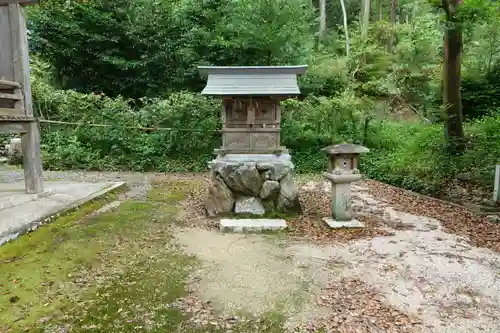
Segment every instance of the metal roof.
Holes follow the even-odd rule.
[[[230,67],[222,67],[200,66],[198,68],[201,75],[208,76],[207,84],[202,93],[203,95],[222,96],[249,95],[278,95],[282,96],[293,95],[300,95],[300,91],[297,82],[297,75],[305,73],[307,66],[252,66]]]

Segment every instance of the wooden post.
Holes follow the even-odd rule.
[[[39,1],[33,0],[0,0],[0,5],[3,9],[2,14],[8,14],[10,33],[10,43],[4,40],[3,43],[9,44],[9,52],[1,57],[5,61],[1,66],[5,69],[1,70],[9,75],[7,78],[22,85],[23,100],[15,104],[15,109],[23,109],[26,118],[33,118],[33,108],[30,79],[29,53],[26,22],[23,6],[37,3]],[[33,194],[43,192],[42,166],[40,148],[40,134],[38,124],[34,121],[24,122],[23,128],[27,131],[21,135],[22,142],[25,185],[26,193]]]
[[[500,203],[500,164],[496,165],[496,166],[494,182],[494,190],[493,201],[497,203]]]
[[[31,194],[41,193],[44,191],[43,184],[43,179],[40,146],[40,135],[38,125],[36,122],[30,122],[27,126],[28,132],[22,135],[23,164],[26,193]]]

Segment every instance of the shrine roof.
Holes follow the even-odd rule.
[[[305,73],[307,66],[255,66],[223,67],[201,66],[198,68],[202,76],[208,76],[207,84],[202,93],[203,95],[222,96],[252,95],[257,96],[281,96],[300,95],[300,91],[297,82],[297,75]]]

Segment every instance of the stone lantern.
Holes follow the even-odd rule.
[[[328,171],[323,174],[332,184],[332,216],[323,219],[331,228],[338,228],[349,227],[347,228],[363,227],[362,223],[353,219],[350,211],[351,205],[351,183],[362,179],[358,169],[358,160],[360,154],[369,152],[369,149],[359,145],[351,144],[337,144],[322,149],[328,155]]]
[[[222,146],[215,150],[216,158],[208,164],[211,170],[211,183],[206,208],[209,216],[229,214],[242,214],[263,215],[269,212],[290,212],[300,210],[294,176],[294,166],[288,151],[280,142],[281,101],[300,94],[297,82],[297,75],[305,72],[307,66],[234,67],[203,67],[198,67],[202,76],[208,76],[207,84],[202,93],[203,95],[214,96],[222,99],[222,120],[223,124],[222,137]]]

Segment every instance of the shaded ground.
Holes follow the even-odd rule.
[[[478,222],[479,217],[428,201],[415,204],[415,199],[405,191],[396,194],[374,182],[359,183],[354,190],[354,207],[358,218],[368,226],[360,231],[330,231],[322,225],[320,218],[328,214],[328,183],[302,177],[300,195],[305,214],[289,221],[291,231],[284,233],[257,235],[221,234],[215,230],[216,221],[205,218],[202,207],[207,182],[203,175],[115,174],[85,173],[48,173],[49,177],[70,180],[100,181],[121,179],[129,182],[130,192],[97,202],[0,248],[0,332],[350,332],[500,332],[500,324],[495,319],[495,309],[500,308],[500,257],[497,253],[499,238],[481,244],[493,249],[478,248],[480,236],[469,234],[468,216]],[[7,175],[0,173],[0,179],[16,179],[16,172],[12,171]],[[444,218],[442,222],[432,218],[408,214],[421,214]],[[463,235],[471,236],[472,244]]]

